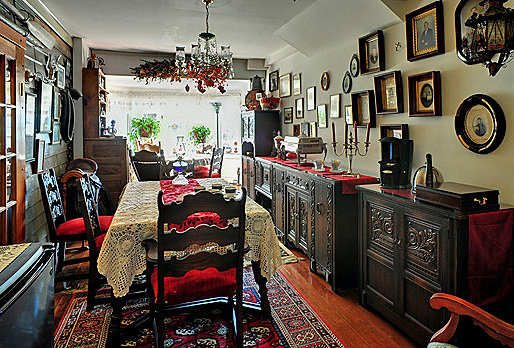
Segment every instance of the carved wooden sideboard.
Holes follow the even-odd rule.
[[[466,298],[468,292],[466,267],[468,219],[466,215],[415,201],[409,190],[381,190],[378,185],[359,186],[359,292],[361,305],[373,307],[391,321],[422,346],[425,346],[433,333],[445,325],[448,317],[444,311],[434,311],[429,305],[430,296],[436,292],[445,292]]]

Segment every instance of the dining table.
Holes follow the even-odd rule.
[[[172,180],[137,182],[129,182],[124,188],[116,211],[101,248],[98,260],[98,272],[106,277],[108,283],[112,288],[115,299],[125,297],[136,276],[141,274],[147,269],[146,252],[142,242],[149,239],[157,240],[157,232],[158,210],[157,199],[159,191],[163,190],[163,198],[165,202],[180,199],[182,195],[194,192],[194,187],[200,185],[208,189],[214,184],[229,185],[226,181],[220,178],[207,178],[205,179],[189,179],[188,185],[174,185]],[[245,260],[251,264],[255,280],[258,286],[261,300],[260,307],[264,316],[270,316],[270,311],[266,283],[282,264],[279,243],[270,213],[247,195],[245,209],[246,217],[245,240],[245,247],[249,248],[249,252],[245,254]]]

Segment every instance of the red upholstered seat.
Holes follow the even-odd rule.
[[[221,228],[226,228],[228,224],[225,219],[221,219],[219,215],[215,213],[211,212],[199,212],[197,213],[191,214],[188,218],[179,225],[173,224],[167,224],[169,229],[175,228],[179,232],[183,232],[190,228],[195,228],[202,224],[210,226],[217,226]]]
[[[187,273],[182,277],[168,277],[164,279],[164,287],[165,291],[164,296],[165,301],[170,305],[194,301],[207,298],[226,296],[232,296],[237,286],[236,281],[236,268],[221,272],[216,269],[211,267],[202,271],[192,270]],[[158,267],[156,267],[151,276],[151,280],[155,295],[157,299],[158,285]]]
[[[203,166],[198,166],[200,167],[195,167],[194,172],[194,177],[197,178],[209,178],[210,168]],[[213,172],[212,174],[212,178],[221,178],[220,173],[216,172]]]
[[[98,249],[100,250],[104,241],[105,238],[107,234],[108,233],[104,233],[99,236],[95,238],[95,243]]]
[[[77,219],[70,220],[58,226],[56,230],[58,236],[70,235],[75,234],[85,234],[86,232],[83,218],[75,218]],[[99,216],[100,227],[102,232],[106,232],[111,224],[113,216]]]

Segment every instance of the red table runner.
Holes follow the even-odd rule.
[[[354,186],[359,185],[378,183],[379,182],[378,178],[364,175],[360,174],[360,178],[348,177],[344,177],[340,174],[335,174],[330,172],[330,167],[325,166],[325,171],[322,172],[313,170],[313,166],[312,163],[302,163],[299,168],[297,162],[290,160],[283,160],[273,157],[258,157],[275,163],[277,163],[293,168],[303,171],[324,176],[333,179],[338,180],[342,182],[342,194],[353,194],[358,193]]]
[[[164,203],[168,203],[176,200],[181,195],[190,193],[194,192],[194,187],[201,185],[197,181],[193,179],[189,179],[189,185],[174,185],[172,180],[161,180],[160,183],[161,190],[163,191],[163,199]]]

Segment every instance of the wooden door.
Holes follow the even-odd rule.
[[[23,79],[24,73],[24,50],[26,46],[26,39],[1,23],[0,28],[0,160],[0,245],[25,242],[25,123]]]
[[[310,215],[310,196],[302,192],[297,192],[297,230],[298,246],[309,258],[310,254],[310,250],[309,245],[311,228],[310,221],[311,220]]]
[[[333,185],[325,183],[324,181],[316,181],[315,186],[315,215],[313,223],[315,231],[314,239],[314,255],[311,254],[312,270],[324,276],[328,281],[328,277],[332,272],[332,257],[333,253],[332,246],[332,210],[333,201],[332,197]]]

